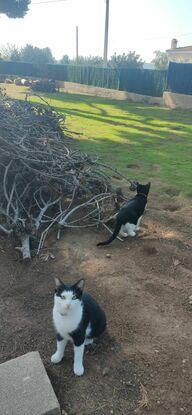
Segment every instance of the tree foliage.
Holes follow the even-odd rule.
[[[108,65],[109,67],[118,68],[122,67],[127,68],[125,67],[132,68],[142,68],[144,63],[140,57],[140,55],[137,55],[136,52],[130,52],[127,54],[117,55],[116,53],[109,58]],[[97,66],[101,67],[103,64],[103,58],[99,56],[89,56],[85,57],[83,56],[79,56],[78,59],[78,65],[91,66],[97,67]],[[77,62],[75,58],[74,59],[70,59],[68,55],[64,55],[62,59],[58,62],[61,64],[76,64]]]
[[[21,49],[20,54],[20,60],[24,62],[36,63],[40,64],[51,63],[55,63],[55,60],[52,54],[52,52],[50,48],[49,47],[43,48],[39,48],[28,44],[23,48]]]
[[[68,55],[63,55],[63,57],[59,60],[59,64],[64,64],[62,65],[70,64],[70,59]]]
[[[155,69],[159,70],[163,70],[168,68],[168,57],[166,53],[159,50],[154,51],[155,57],[152,61],[153,64],[154,62],[155,68]]]
[[[18,61],[20,60],[20,51],[17,47],[16,45],[12,44],[6,44],[8,45],[1,46],[0,51],[1,56],[3,60]]]
[[[8,44],[8,45],[1,47],[0,52],[1,55],[4,60],[15,61],[20,61],[25,62],[42,64],[49,63],[55,63],[55,59],[52,54],[51,49],[47,47],[45,48],[40,48],[33,46],[29,44],[20,49],[18,48],[14,45]]]
[[[19,61],[29,63],[45,64],[48,63],[52,64],[56,63],[66,65],[73,65],[77,63],[78,65],[94,67],[103,67],[103,61],[102,57],[98,56],[78,56],[78,63],[75,58],[71,59],[68,55],[63,55],[63,57],[58,61],[55,59],[50,48],[49,47],[43,48],[39,48],[35,46],[28,44],[21,48],[20,49],[14,45],[8,44],[5,46],[1,46],[0,51],[1,57],[5,60],[15,61]],[[144,63],[139,55],[134,51],[127,54],[117,55],[116,53],[111,56],[108,62],[108,67],[113,68],[127,68],[142,69]]]
[[[31,2],[31,0],[0,0],[0,13],[7,15],[10,18],[23,18],[28,11],[28,7]]]
[[[108,61],[109,66],[116,68],[120,68],[121,67],[126,68],[130,68],[139,69],[143,68],[144,60],[143,62],[141,58],[135,51],[131,51],[127,54],[123,53],[122,55],[118,55],[115,53],[111,56],[109,62]]]
[[[79,56],[78,59],[78,63],[79,65],[92,66],[102,66],[103,62],[103,59],[99,56],[89,56],[85,57],[83,56]]]

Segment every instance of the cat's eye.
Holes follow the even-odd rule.
[[[73,295],[72,298],[72,300],[76,300],[77,299],[76,295]]]
[[[63,299],[66,299],[65,295],[61,295],[62,300]]]

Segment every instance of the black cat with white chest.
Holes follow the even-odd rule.
[[[127,201],[120,209],[117,215],[116,220],[115,228],[113,233],[109,239],[103,242],[98,243],[97,246],[102,246],[110,244],[119,234],[124,237],[130,236],[134,237],[139,229],[140,222],[143,214],[145,210],[147,202],[147,199],[150,187],[150,181],[147,185],[143,185],[137,182],[133,189],[137,191],[137,193],[135,197]]]
[[[93,339],[101,335],[104,331],[106,327],[106,317],[104,312],[91,295],[87,293],[83,293],[84,284],[84,280],[82,279],[72,285],[65,285],[60,279],[55,278],[56,289],[55,291],[53,313],[53,321],[57,336],[57,349],[51,358],[52,363],[58,363],[62,360],[67,342],[72,341],[74,348],[74,373],[79,376],[83,375],[84,371],[83,362],[84,346],[93,343]]]

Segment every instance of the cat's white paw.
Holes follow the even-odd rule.
[[[51,356],[51,362],[55,364],[60,363],[58,362],[62,362],[61,361],[63,357],[64,356],[62,356],[58,353],[57,352]]]
[[[83,365],[77,365],[79,366],[75,365],[77,366],[74,365],[74,371],[75,375],[80,376],[82,376],[84,373],[84,369]]]
[[[129,235],[128,234],[124,232],[120,231],[120,235],[125,238]]]
[[[132,231],[133,232],[129,232],[129,236],[133,237],[136,236],[136,232]]]

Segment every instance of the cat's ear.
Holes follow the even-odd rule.
[[[149,190],[150,189],[151,183],[149,180],[148,185]]]
[[[57,290],[60,286],[64,285],[63,284],[62,282],[58,277],[54,277],[55,285]]]
[[[139,184],[139,182],[137,181],[132,181],[130,186],[129,189],[131,191],[136,191]]]
[[[74,287],[82,291],[83,291],[85,283],[85,281],[83,278],[81,279],[74,284]]]

